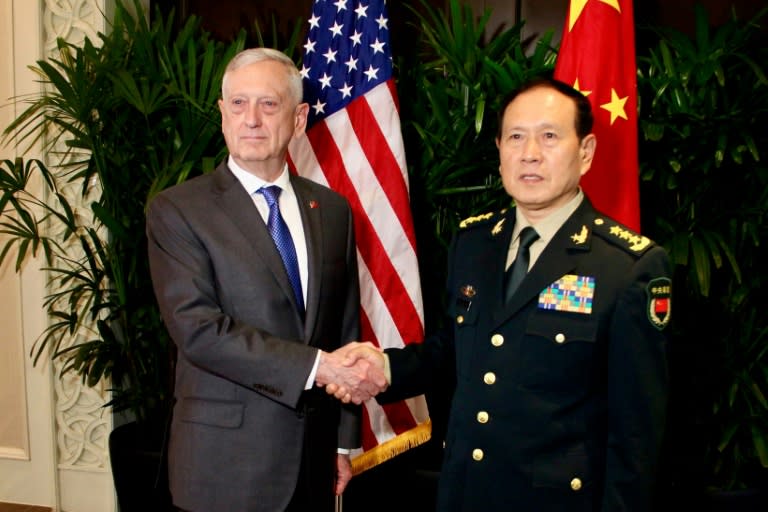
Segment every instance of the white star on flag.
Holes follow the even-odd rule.
[[[361,288],[361,340],[372,342],[385,349],[423,340],[423,309],[414,230],[408,194],[408,179],[390,51],[387,11],[385,0],[314,0],[312,8],[302,70],[305,88],[305,101],[311,105],[306,136],[293,141],[290,148],[290,163],[295,172],[328,186],[346,197],[353,210]],[[353,473],[358,473],[430,439],[431,426],[424,396],[419,396],[405,401],[382,406],[372,399],[364,404],[363,449],[352,453]]]

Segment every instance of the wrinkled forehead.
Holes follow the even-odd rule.
[[[274,60],[261,60],[248,63],[227,71],[222,81],[222,98],[228,98],[234,95],[252,95],[277,97],[298,105],[301,101],[302,89],[301,79],[297,72],[297,78],[293,76],[290,69],[284,63]]]

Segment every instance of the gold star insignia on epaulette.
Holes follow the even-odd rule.
[[[582,244],[586,242],[587,234],[588,236],[588,231],[587,226],[583,225],[581,230],[580,233],[576,233],[571,236],[571,239],[577,244]]]
[[[649,238],[634,233],[619,226],[614,226],[609,229],[611,234],[619,238],[628,242],[629,249],[636,252],[639,252],[645,249],[651,242]]]
[[[488,213],[470,217],[465,219],[460,222],[459,227],[461,228],[465,228],[470,225],[477,222],[488,219],[494,215],[494,212]]]
[[[503,218],[497,222],[494,226],[491,231],[491,235],[495,236],[502,232],[502,227],[506,219],[504,218]]]

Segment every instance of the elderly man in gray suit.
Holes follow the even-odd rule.
[[[346,200],[328,188],[289,173],[286,163],[288,143],[305,131],[308,105],[302,102],[302,80],[293,62],[279,51],[252,48],[235,56],[225,71],[219,105],[229,156],[215,171],[170,188],[157,195],[150,204],[147,217],[150,262],[155,292],[165,321],[178,350],[175,384],[175,403],[169,443],[169,477],[174,506],[187,511],[330,511],[351,477],[349,450],[359,446],[360,407],[340,404],[318,387],[334,382],[360,391],[352,400],[358,404],[387,385],[383,373],[366,362],[348,369],[342,363],[344,353],[359,336],[359,289],[352,213]]]

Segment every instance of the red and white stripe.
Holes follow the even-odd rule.
[[[410,210],[407,168],[400,126],[396,91],[391,78],[352,102],[346,107],[314,125],[305,136],[293,141],[289,149],[290,160],[299,174],[329,187],[345,196],[352,207],[355,224],[361,292],[361,315],[362,341],[370,341],[383,348],[403,346],[407,343],[423,341],[423,310],[414,229]],[[371,399],[364,406],[363,451],[368,451],[429,420],[425,398],[421,396],[399,403],[381,406]]]

